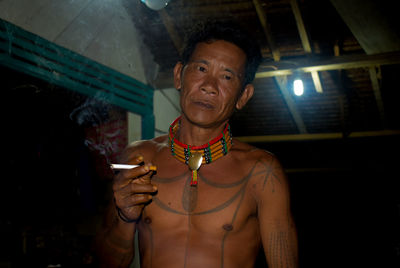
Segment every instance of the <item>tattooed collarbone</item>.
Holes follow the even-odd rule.
[[[162,209],[175,214],[184,215],[201,215],[213,213],[223,210],[232,204],[237,200],[241,200],[245,194],[247,182],[251,176],[251,171],[246,176],[232,183],[219,183],[212,180],[201,174],[199,174],[199,186],[191,186],[190,183],[191,178],[189,173],[186,178],[181,197],[181,208],[177,207],[172,207],[168,201],[156,195],[153,200],[156,205]],[[213,189],[218,192],[225,193],[221,196],[226,196],[218,202],[209,207],[198,207],[198,200],[199,196],[198,189],[203,187],[205,187],[209,190]],[[227,192],[224,190],[230,190]]]

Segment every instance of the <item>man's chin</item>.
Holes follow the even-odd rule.
[[[185,115],[186,118],[191,124],[196,125],[200,127],[206,128],[210,128],[217,127],[225,123],[228,119],[223,120],[216,118],[214,113],[211,113],[207,115],[207,113],[196,113],[198,114],[189,115],[191,114]]]

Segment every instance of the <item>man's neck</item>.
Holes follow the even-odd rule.
[[[177,134],[176,135],[177,140],[185,144],[193,146],[199,146],[207,143],[213,139],[221,134],[224,129],[224,127],[228,121],[224,122],[221,124],[214,127],[202,127],[191,123],[183,116],[181,120],[180,126]]]

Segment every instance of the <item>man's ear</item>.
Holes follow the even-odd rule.
[[[251,98],[253,96],[254,90],[254,86],[251,84],[247,84],[240,95],[236,103],[236,109],[238,110],[242,109]]]
[[[174,70],[174,85],[177,90],[180,90],[181,88],[181,80],[183,64],[180,62],[179,62],[175,65]]]

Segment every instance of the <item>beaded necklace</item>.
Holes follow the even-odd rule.
[[[209,142],[200,146],[193,146],[182,143],[175,138],[175,136],[179,128],[181,116],[180,116],[170,125],[169,132],[169,142],[171,150],[173,156],[181,162],[189,166],[190,170],[192,171],[191,186],[196,186],[198,182],[198,170],[202,164],[208,164],[214,161],[227,154],[232,146],[232,137],[230,127],[228,123],[226,124],[222,133],[218,136]]]

